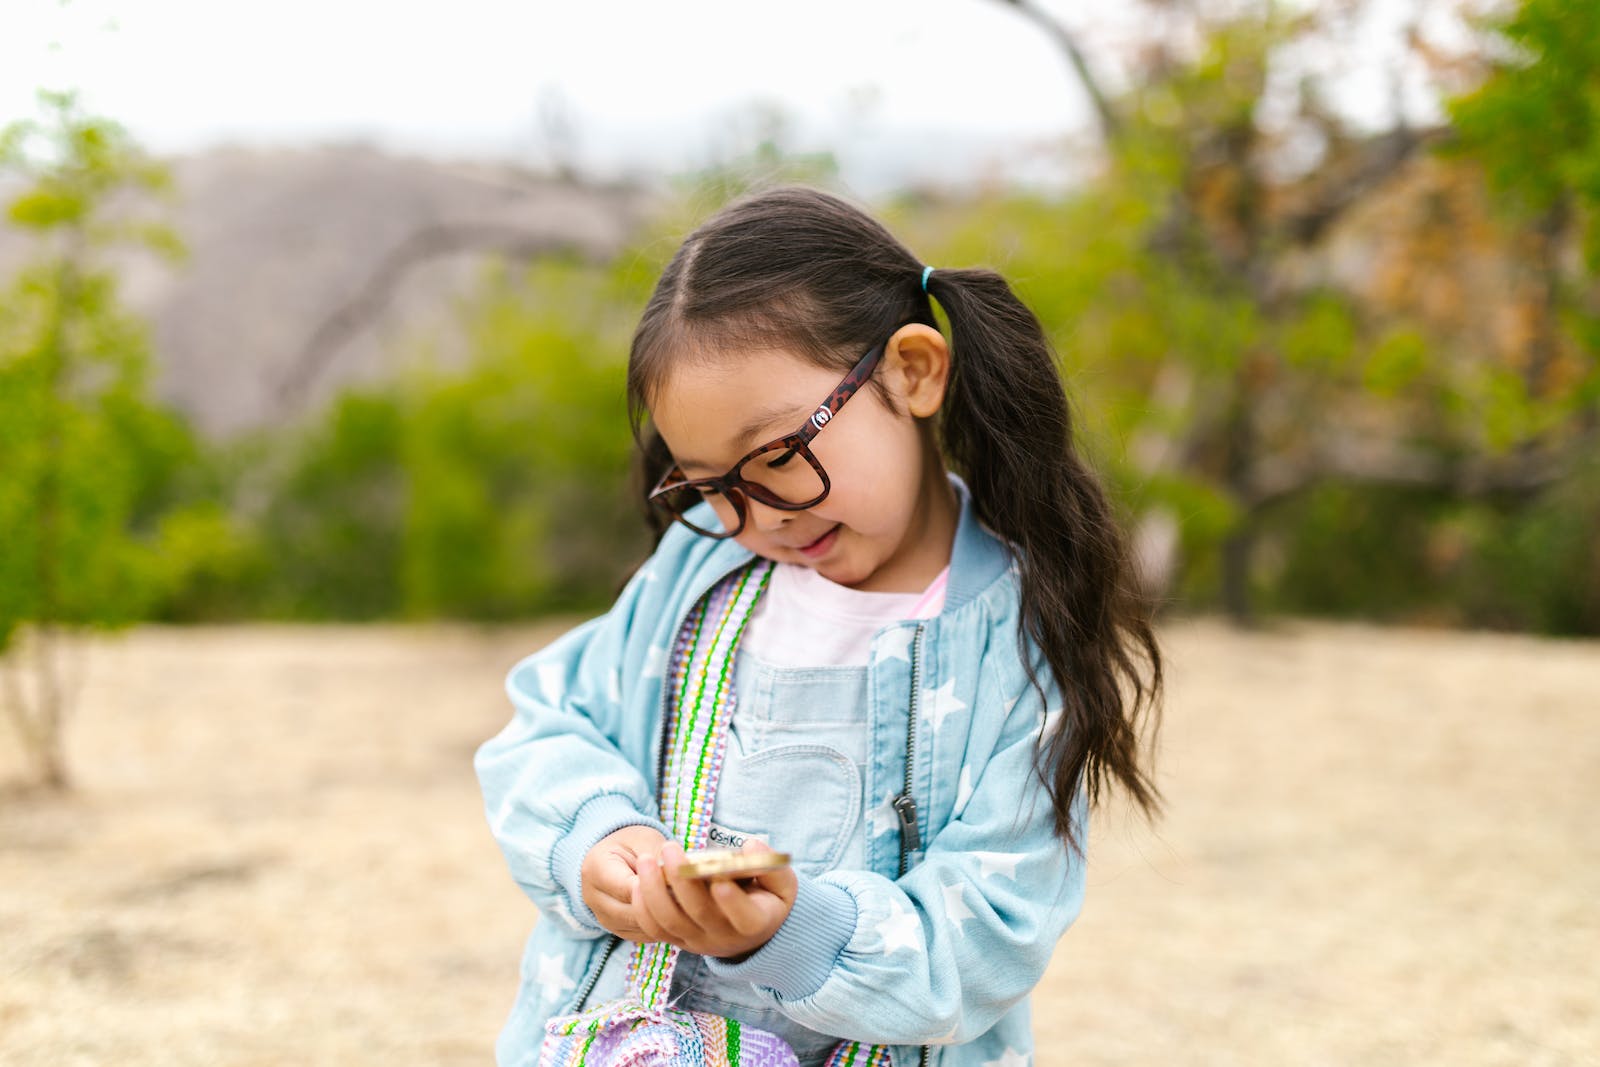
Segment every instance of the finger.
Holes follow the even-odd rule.
[[[643,879],[635,884],[631,903],[632,907],[633,920],[641,932],[640,943],[657,942],[667,940],[665,931],[658,925],[645,907],[643,901]]]
[[[786,866],[775,871],[764,872],[754,876],[754,882],[760,887],[773,893],[787,901],[792,901],[797,894],[798,883],[796,875],[792,867]],[[775,851],[764,842],[750,837],[743,846],[741,850],[758,854]]]
[[[646,856],[641,859],[639,878],[640,892],[639,897],[643,911],[655,925],[668,935],[664,939],[679,943],[695,939],[700,932],[695,924],[681,909],[675,901],[656,857]]]
[[[663,840],[659,834],[649,828],[639,827],[635,829],[647,832],[636,835],[619,835],[616,842],[615,851],[616,855],[631,871],[636,872],[640,856],[657,851]]]
[[[661,860],[669,889],[678,906],[693,923],[704,932],[715,934],[727,933],[731,928],[723,917],[720,909],[712,899],[708,882],[703,879],[680,877],[677,873],[685,858],[681,847],[672,842],[663,849]]]
[[[620,901],[630,901],[632,896],[632,885],[638,879],[634,868],[622,854],[608,853],[598,857],[590,866],[590,885],[593,890]]]
[[[716,879],[710,887],[710,892],[724,919],[740,936],[749,937],[760,932],[760,915],[745,898],[748,894],[730,879]]]
[[[785,867],[780,869],[755,875],[754,881],[760,888],[786,901],[793,901],[797,895],[798,887],[797,875],[791,867]]]
[[[746,889],[734,881],[718,879],[711,887],[712,896],[728,924],[742,937],[754,937],[772,934],[781,923],[781,915],[785,909],[784,903],[772,894],[759,888]]]
[[[627,940],[637,942],[643,938],[643,932],[636,922],[634,908],[629,903],[615,902],[603,897],[592,906],[597,922],[605,929]]]

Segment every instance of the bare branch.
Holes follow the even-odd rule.
[[[1328,183],[1326,192],[1319,202],[1287,219],[1282,228],[1290,239],[1301,245],[1313,244],[1349,209],[1357,204],[1402,168],[1422,147],[1442,143],[1452,134],[1444,127],[1420,130],[1401,125],[1367,142],[1363,149],[1362,159],[1348,178]]]
[[[527,261],[553,255],[568,255],[594,262],[594,253],[575,241],[500,226],[467,224],[441,224],[418,230],[389,253],[359,292],[321,322],[311,335],[279,384],[276,396],[281,409],[288,410],[304,398],[312,383],[325,369],[339,349],[384,312],[404,275],[425,261],[463,252],[495,253]]]
[[[1258,463],[1250,480],[1253,487],[1248,504],[1253,509],[1262,509],[1322,484],[1338,482],[1443,490],[1464,498],[1499,496],[1532,497],[1564,477],[1579,457],[1592,454],[1600,439],[1600,433],[1590,432],[1577,436],[1560,450],[1522,453],[1508,458],[1474,457],[1451,458],[1398,449],[1381,452],[1334,450],[1302,465]]]
[[[1003,4],[1012,7],[1041,27],[1063,51],[1091,101],[1102,136],[1107,144],[1116,142],[1122,134],[1122,125],[1105,92],[1089,68],[1085,56],[1072,31],[1049,13],[1027,0],[998,0]]]

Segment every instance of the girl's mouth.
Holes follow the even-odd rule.
[[[815,541],[807,545],[800,547],[799,551],[805,556],[810,559],[820,558],[830,551],[836,541],[840,526],[836,525]]]

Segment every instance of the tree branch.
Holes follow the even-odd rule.
[[[1266,508],[1325,483],[1340,482],[1407,488],[1442,490],[1463,498],[1498,496],[1533,497],[1569,473],[1576,458],[1591,454],[1600,442],[1600,434],[1591,432],[1578,435],[1561,450],[1522,454],[1502,459],[1479,457],[1452,459],[1399,449],[1378,454],[1343,451],[1317,457],[1307,464],[1257,464],[1252,474],[1248,506],[1255,510]]]
[[[563,253],[594,262],[594,253],[575,241],[497,226],[472,224],[441,224],[418,230],[387,254],[362,288],[348,301],[326,317],[312,333],[279,384],[276,398],[282,410],[289,410],[304,398],[314,380],[323,372],[339,349],[380,315],[389,304],[398,285],[408,272],[425,261],[463,252],[495,252],[525,261]]]
[[[1085,56],[1072,31],[1047,12],[1026,0],[997,0],[1007,6],[1011,7],[1040,26],[1063,51],[1091,101],[1102,137],[1108,145],[1117,141],[1122,133],[1122,125],[1108,97],[1089,68]]]
[[[1363,146],[1361,160],[1348,178],[1326,182],[1324,194],[1316,204],[1289,217],[1283,224],[1283,230],[1293,242],[1304,245],[1313,244],[1347,211],[1401,169],[1422,147],[1444,142],[1453,134],[1443,127],[1420,130],[1402,125],[1372,139]]]

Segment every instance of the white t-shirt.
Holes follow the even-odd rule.
[[[748,620],[740,649],[771,665],[784,667],[865,666],[869,661],[872,636],[878,629],[895,621],[936,616],[942,608],[949,570],[948,565],[922,592],[900,593],[858,590],[834,583],[806,566],[778,563],[768,588]]]

